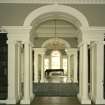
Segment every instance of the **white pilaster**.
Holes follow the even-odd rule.
[[[94,43],[91,43],[90,46],[90,94],[91,100],[93,96],[94,98],[94,92],[95,88],[94,86],[95,80],[94,82],[94,77],[95,73],[94,75],[95,66],[96,62],[95,64],[96,59],[95,61],[96,57],[95,59],[95,51],[96,53]]]
[[[22,43],[18,42],[18,50],[17,48],[18,52],[18,60],[17,58],[18,62],[18,64],[17,62],[18,66],[18,96],[20,100],[21,96],[21,44]]]
[[[38,81],[38,55],[37,48],[35,49],[34,47],[34,82],[37,83]]]
[[[71,82],[71,78],[70,75],[71,77],[70,70],[70,52],[68,48],[67,55],[68,56],[67,63],[67,68],[68,72],[66,73],[68,73],[68,77],[67,82]]]
[[[74,79],[73,77],[73,82],[76,83],[78,82],[77,77],[77,52],[75,52],[74,55],[74,75],[73,73],[74,77],[73,75]]]
[[[79,62],[80,65],[79,66],[79,92],[78,97],[79,99],[82,94],[82,80],[81,82],[82,78],[81,76],[82,64],[82,47],[79,47],[79,50],[80,54],[79,52],[80,56],[79,59],[80,57]]]
[[[25,45],[21,44],[21,84],[23,85],[24,81],[24,50],[23,46]],[[21,88],[21,94],[23,97],[23,86]]]
[[[87,43],[85,42],[86,43],[82,43],[80,47],[80,69],[79,78],[80,76],[79,83],[79,91],[78,98],[81,104],[91,104],[91,100],[89,99],[88,92],[88,52]]]
[[[34,97],[33,90],[33,69],[32,65],[33,67],[32,62],[32,45],[30,45],[30,97],[32,101]]]
[[[24,47],[24,96],[22,102],[21,100],[21,104],[30,104],[30,65],[29,67],[30,61],[30,55],[29,57],[30,51],[30,47],[29,42],[25,42]]]
[[[91,97],[92,99],[95,104],[105,104],[105,100],[103,96],[104,92],[103,91],[103,80],[104,82],[103,78],[104,79],[103,75],[104,71],[104,46],[103,42],[95,42],[93,46],[92,47],[92,48],[94,52],[93,51],[92,56],[94,57],[93,60],[92,64],[93,62],[92,67],[93,65],[92,70],[93,75],[91,76],[93,76],[92,79],[93,84],[92,82]]]
[[[15,41],[10,41],[9,39],[8,44],[8,102],[6,103],[11,104],[16,104],[18,100],[18,95],[17,82],[16,67],[16,45],[15,47],[16,43]]]
[[[41,81],[39,82],[44,82],[45,73],[44,72],[44,51],[41,55]]]

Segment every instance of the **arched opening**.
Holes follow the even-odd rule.
[[[46,65],[44,65],[44,70],[46,73],[48,68],[49,69],[48,72],[52,72],[50,71],[56,69],[55,72],[56,73],[57,73],[56,70],[60,71],[60,68],[62,73],[62,70],[64,75],[65,73],[67,77],[68,75],[69,77],[70,78],[66,80],[72,79],[70,77],[71,75],[73,77],[74,74],[70,74],[69,70],[70,68],[70,60],[68,60],[68,56],[69,56],[73,55],[73,58],[70,58],[71,60],[75,58],[74,57],[75,55],[73,54],[78,52],[76,50],[78,46],[78,35],[74,35],[78,32],[80,32],[80,31],[76,26],[69,22],[64,20],[58,19],[56,19],[56,33],[55,32],[55,19],[49,19],[51,20],[47,20],[41,23],[38,26],[34,27],[33,25],[33,28],[31,32],[31,38],[30,38],[34,45],[37,50],[39,49],[38,53],[39,53],[40,56],[42,52],[43,54],[44,52],[44,62],[46,59]],[[53,57],[55,56],[52,57],[52,52],[54,51],[58,51],[60,52],[60,56],[57,58],[57,56]],[[74,68],[77,66],[77,59],[75,65],[73,65],[72,71],[78,68]],[[54,63],[55,61],[55,65],[59,65],[59,67],[54,68]],[[40,71],[39,74],[41,74],[41,69],[40,66],[38,71]],[[66,70],[65,71],[63,67],[65,67]],[[65,64],[62,63],[65,61]],[[74,64],[74,61],[71,62]],[[55,33],[56,34],[56,38],[55,35]],[[57,60],[59,60],[59,62],[57,61]],[[39,64],[41,64],[40,61]],[[40,50],[42,49],[43,51]],[[70,72],[73,73],[75,72]],[[47,68],[46,66],[47,64]],[[40,75],[39,77],[41,77]],[[36,52],[37,54],[37,51]],[[70,54],[71,52],[71,55]],[[76,74],[75,75],[76,77]]]
[[[24,26],[28,26],[32,24],[32,22],[40,17],[42,17],[41,20],[43,17],[41,16],[45,16],[45,18],[48,18],[50,15],[50,13],[55,14],[55,15],[60,14],[62,16],[66,15],[65,16],[66,20],[70,20],[69,21],[71,20],[72,23],[73,19],[72,21],[73,17],[77,19],[79,21],[76,21],[78,25],[81,25],[83,27],[88,27],[88,22],[85,16],[79,11],[71,7],[66,6],[62,5],[58,5],[54,4],[56,5],[50,5],[44,6],[40,8],[38,8],[38,9],[31,12],[26,18],[24,22]],[[49,15],[48,17],[46,16]],[[67,17],[70,16],[69,18]],[[58,18],[60,18],[59,16]]]
[[[65,67],[67,74],[67,83],[69,80],[69,83],[74,82],[72,81],[78,82],[77,78],[77,49],[80,42],[81,44],[81,42],[85,36],[84,32],[82,32],[82,29],[88,28],[88,22],[84,15],[80,13],[80,12],[73,8],[61,5],[49,5],[37,9],[37,10],[31,12],[26,18],[24,22],[24,26],[27,25],[31,25],[32,27],[32,29],[30,35],[30,39],[33,44],[35,51],[34,53],[37,53],[37,58],[40,54],[40,60],[34,61],[34,66],[37,65],[35,62],[39,62],[38,65],[39,67],[37,69],[39,68],[38,73],[37,79],[41,79],[37,81],[39,81],[44,83],[45,81],[45,77],[46,73],[45,69],[58,69],[58,68],[63,69],[63,67]],[[63,60],[62,58],[62,65],[61,65],[60,61],[61,53],[58,53],[57,50],[60,51],[60,49],[63,49],[64,52],[66,52],[66,56]],[[51,50],[54,52],[55,44],[54,46],[55,38],[57,41],[56,49],[55,53],[53,53],[51,53]],[[56,39],[55,36],[55,27],[54,20],[56,20]],[[50,60],[49,61],[49,57],[47,56],[50,51]],[[57,53],[59,55],[53,56],[55,55],[52,55]],[[35,70],[34,71],[35,76],[37,74]],[[78,91],[77,90],[75,95],[77,95]],[[64,66],[63,64],[64,62],[65,64]],[[65,72],[63,75],[63,77],[65,73],[66,74]],[[62,68],[60,67],[62,66]],[[54,74],[53,72],[52,74]],[[42,88],[41,90],[43,90]],[[48,73],[49,75],[49,72]]]

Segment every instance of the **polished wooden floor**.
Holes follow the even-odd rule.
[[[81,105],[76,97],[35,97],[35,98],[32,103],[31,105]]]

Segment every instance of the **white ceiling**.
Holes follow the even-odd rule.
[[[33,29],[33,33],[35,37],[55,37],[55,26],[56,28],[56,36],[59,37],[77,37],[78,32],[78,28],[76,27],[71,23],[63,20],[58,20],[57,18],[56,23],[56,27],[55,24],[55,20],[48,20],[39,24],[38,26]]]
[[[46,4],[45,3],[47,4],[56,3],[71,4],[105,4],[105,0],[0,0],[0,3],[25,3],[23,4],[28,3],[33,3],[31,4],[36,3]]]

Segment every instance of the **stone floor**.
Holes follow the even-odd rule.
[[[36,97],[33,101],[31,105],[81,105],[76,97]]]
[[[66,77],[68,76],[55,75],[57,76],[48,76],[45,81],[46,82],[40,83],[34,83],[33,86],[33,91],[36,96],[43,96],[41,97],[46,96],[53,96],[51,97],[55,96],[56,98],[56,96],[61,97],[66,97],[77,96],[77,95],[79,91],[79,87],[78,83],[74,83],[70,81],[68,83],[67,80],[71,80]]]
[[[55,96],[62,97],[66,97],[77,96],[77,95],[79,91],[79,87],[77,83],[34,83],[33,86],[33,91],[36,96],[53,96],[51,97]]]
[[[51,76],[47,78],[46,79],[44,84],[35,84],[36,87],[37,85],[39,86],[38,90],[39,89],[41,89],[41,93],[41,95],[40,95],[39,94],[40,92],[38,92],[38,96],[39,95],[39,96],[34,99],[31,105],[80,105],[79,101],[78,100],[75,96],[76,95],[70,95],[74,97],[60,97],[63,96],[63,95],[66,96],[71,96],[67,94],[66,95],[62,94],[64,95],[59,94],[61,95],[58,94],[60,93],[64,93],[64,89],[65,90],[68,92],[65,92],[66,93],[71,93],[70,92],[70,90],[74,91],[72,90],[74,89],[67,89],[69,88],[67,87],[71,88],[72,85],[69,83],[68,85],[67,81],[67,77],[65,76]],[[47,96],[45,95],[46,96],[42,95],[42,94],[44,94],[43,90],[44,91],[45,90],[46,94],[47,92]],[[53,94],[51,93],[53,90]],[[42,85],[41,87],[39,85]],[[54,87],[55,89],[52,88]],[[43,89],[41,88],[43,88],[45,89]],[[61,89],[62,91],[60,91]],[[69,92],[68,91],[67,90],[69,90]],[[57,94],[58,96],[56,96]]]

